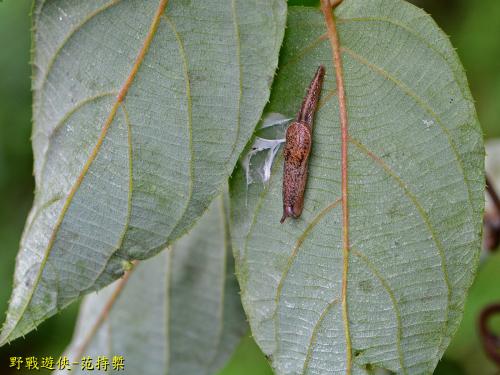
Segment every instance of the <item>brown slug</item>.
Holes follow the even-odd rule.
[[[312,130],[314,114],[316,110],[320,95],[325,71],[324,66],[320,65],[309,87],[300,109],[295,119],[288,127],[286,133],[286,140],[284,150],[284,166],[282,192],[283,200],[283,215],[280,221],[283,224],[287,217],[298,218],[302,213],[304,201],[304,193],[307,181],[308,167],[308,162],[312,141]]]

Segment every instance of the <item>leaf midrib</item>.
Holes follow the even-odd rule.
[[[340,301],[341,306],[346,347],[346,374],[350,375],[352,371],[352,343],[350,333],[350,327],[347,300],[347,287],[349,267],[350,239],[349,208],[348,200],[349,196],[348,191],[348,133],[349,127],[348,114],[344,81],[344,74],[340,40],[337,30],[334,12],[336,8],[343,0],[338,0],[332,3],[330,0],[321,0],[321,11],[323,14],[332,53],[332,63],[335,73],[337,88],[341,136],[341,188],[342,210],[342,252],[343,260],[341,300]]]

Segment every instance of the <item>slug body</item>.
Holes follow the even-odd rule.
[[[298,218],[302,213],[304,201],[304,194],[307,181],[309,155],[311,150],[312,140],[312,131],[314,114],[316,110],[320,95],[325,71],[323,65],[319,67],[310,85],[306,96],[298,113],[295,120],[290,124],[286,132],[286,140],[284,150],[284,166],[282,191],[283,199],[283,215],[280,221],[283,224],[287,217]]]

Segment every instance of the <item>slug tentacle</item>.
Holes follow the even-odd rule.
[[[303,209],[304,193],[307,180],[308,168],[308,161],[312,143],[312,129],[314,114],[316,110],[320,95],[325,71],[324,67],[320,65],[308,89],[307,95],[304,99],[295,121],[291,123],[286,132],[286,141],[284,149],[284,161],[283,184],[282,192],[283,196],[283,215],[280,221],[282,224],[289,217],[298,218],[301,214]]]

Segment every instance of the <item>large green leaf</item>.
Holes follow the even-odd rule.
[[[244,146],[248,141],[268,99],[284,30],[286,4],[284,0],[215,0],[203,1],[167,0],[138,0],[50,1],[36,0],[34,7],[34,110],[33,145],[35,160],[36,197],[21,243],[8,315],[0,339],[0,344],[24,334],[84,293],[103,287],[123,274],[122,260],[149,258],[184,233],[196,220],[220,191]]]
[[[270,359],[277,374],[367,374],[377,367],[404,374],[431,373],[445,350],[461,319],[465,297],[475,274],[481,243],[484,179],[484,153],[481,133],[463,69],[447,38],[424,12],[401,0],[345,0],[336,12],[343,64],[350,137],[348,144],[348,195],[350,250],[345,258],[342,251],[341,164],[341,143],[336,82],[324,18],[318,9],[290,8],[280,67],[268,109],[292,118],[298,110],[308,84],[320,62],[327,70],[320,109],[316,115],[304,211],[300,219],[279,223],[282,212],[281,185],[283,162],[281,152],[275,162],[268,185],[250,184],[247,190],[244,170],[238,168],[231,183],[232,235],[243,301],[255,339]],[[343,315],[342,290],[345,286],[347,314]]]
[[[122,355],[125,360],[125,374],[152,374],[187,375],[214,374],[223,366],[248,328],[244,316],[238,292],[238,287],[234,273],[234,264],[228,240],[226,211],[220,198],[215,201],[189,234],[180,239],[171,249],[139,264],[128,277],[118,281],[99,292],[86,297],[82,305],[74,338],[66,354],[71,361],[79,362],[83,356],[90,356],[95,364],[99,356],[108,356],[110,363],[113,356]],[[81,366],[74,366],[69,373],[81,373]],[[94,371],[103,374],[107,371]]]

